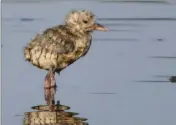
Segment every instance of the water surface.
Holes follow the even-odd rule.
[[[67,2],[27,3],[4,3],[2,7],[2,84],[3,90],[2,94],[3,114],[3,125],[18,125],[22,124],[22,117],[16,117],[15,114],[22,114],[27,111],[30,111],[31,106],[45,103],[43,96],[43,81],[46,71],[38,69],[27,62],[24,61],[23,53],[23,49],[27,42],[31,39],[38,33],[49,27],[63,23],[65,15],[72,9],[88,9],[94,12],[100,20],[99,22],[108,26],[111,31],[107,32],[95,32],[93,35],[93,43],[88,55],[66,69],[60,75],[56,77],[59,88],[56,97],[61,103],[72,107],[72,110],[80,113],[80,115],[87,118],[90,125],[142,125],[175,125],[176,121],[175,117],[176,115],[176,84],[172,84],[168,82],[162,82],[169,80],[166,78],[153,77],[156,75],[161,75],[172,76],[176,75],[176,60],[168,58],[150,58],[153,57],[176,57],[176,19],[176,4],[117,3],[90,2],[86,1],[82,2]],[[154,82],[136,82],[145,80]],[[161,82],[155,82],[156,80]]]

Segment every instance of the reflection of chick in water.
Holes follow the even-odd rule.
[[[103,26],[97,23],[94,14],[88,11],[84,10],[80,10],[76,11],[73,11],[66,16],[65,24],[46,29],[43,33],[38,35],[25,47],[24,52],[25,59],[37,67],[43,69],[48,70],[48,73],[45,78],[45,88],[47,89],[54,88],[56,85],[54,75],[56,71],[58,74],[65,68],[80,58],[86,55],[90,47],[92,38],[91,33],[95,30],[106,31],[107,29]],[[46,94],[46,100],[49,105],[52,104],[50,97],[49,96],[51,95]]]
[[[88,119],[84,118],[74,116],[79,114],[78,113],[65,111],[70,109],[70,107],[63,105],[61,105],[59,101],[58,101],[56,105],[53,105],[53,111],[50,111],[50,106],[46,105],[33,106],[32,109],[37,110],[39,111],[26,112],[25,114],[24,121],[24,125],[88,125],[88,123],[84,122]]]

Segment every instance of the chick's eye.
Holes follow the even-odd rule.
[[[85,24],[89,22],[87,20],[83,20],[83,21]]]

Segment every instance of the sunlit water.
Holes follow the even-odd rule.
[[[130,20],[130,19],[107,21],[109,20],[100,20],[99,22],[106,25],[111,30],[108,32],[95,32],[93,35],[94,40],[91,48],[87,56],[78,61],[62,72],[61,75],[56,77],[57,83],[59,87],[57,93],[56,98],[60,100],[62,104],[71,106],[72,111],[80,112],[80,115],[87,118],[90,125],[175,125],[176,121],[175,117],[176,115],[176,85],[168,82],[138,82],[141,81],[159,80],[167,81],[167,78],[155,77],[155,75],[165,75],[167,76],[176,75],[176,59],[158,58],[151,58],[155,56],[166,56],[176,57],[176,5],[172,4],[152,4],[130,3],[118,3],[82,2],[49,2],[47,3],[29,3],[3,4],[2,9],[2,69],[2,76],[3,118],[3,125],[22,125],[22,117],[16,117],[15,114],[22,114],[27,111],[30,111],[31,106],[45,103],[43,96],[43,82],[46,71],[39,69],[24,61],[23,52],[23,48],[27,43],[31,39],[46,28],[63,23],[66,14],[72,9],[88,9],[94,12],[98,18],[166,18],[162,20]],[[166,19],[171,18],[170,21]]]

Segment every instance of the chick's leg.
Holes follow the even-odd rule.
[[[45,99],[48,105],[51,105],[55,103],[54,101],[54,99],[55,101],[54,96],[56,92],[56,83],[54,75],[55,75],[53,68],[52,70],[51,68],[45,77],[44,87],[45,91],[44,93]]]

